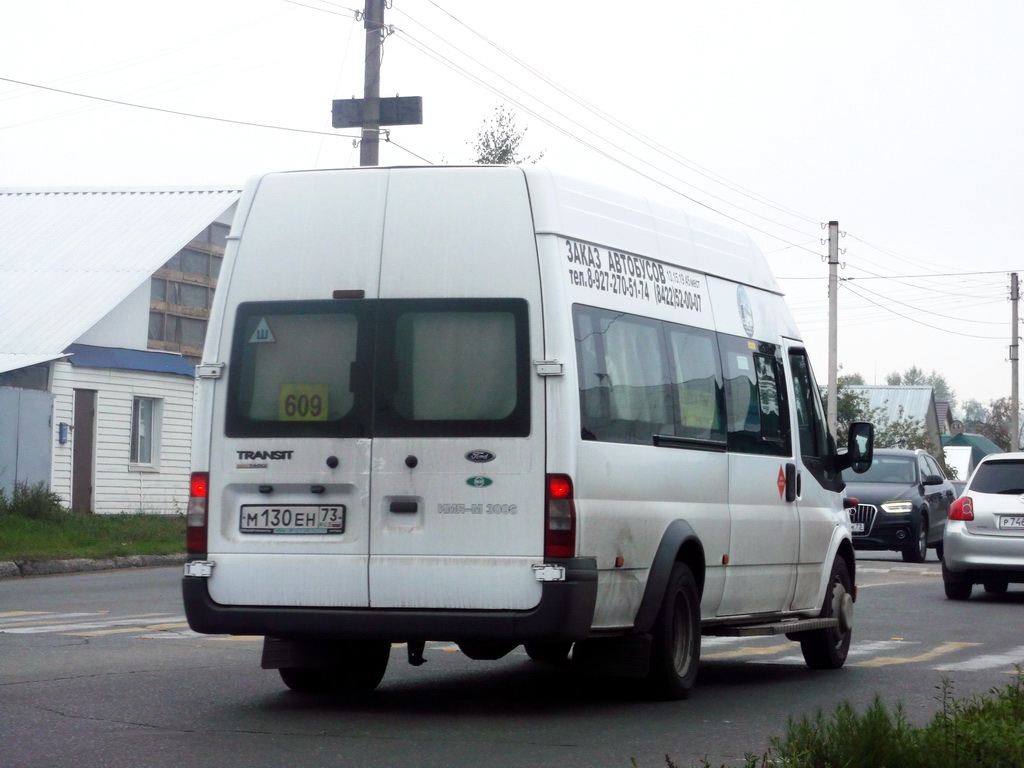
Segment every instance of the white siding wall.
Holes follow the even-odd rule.
[[[191,433],[195,381],[190,377],[146,372],[75,367],[66,362],[56,362],[54,366],[52,391],[55,397],[54,416],[54,448],[51,489],[71,505],[73,440],[63,447],[57,443],[56,424],[63,421],[73,425],[74,389],[97,390],[94,498],[94,512],[101,514],[139,512],[169,514],[185,512],[189,489]],[[160,400],[154,447],[154,467],[144,469],[130,466],[130,440],[133,397],[148,397]]]

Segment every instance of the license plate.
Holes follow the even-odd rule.
[[[240,533],[276,534],[340,534],[344,532],[345,516],[345,505],[290,505],[286,506],[250,505],[242,505],[240,515]]]
[[[1001,516],[999,519],[999,530],[1013,530],[1024,529],[1024,516]]]
[[[865,529],[865,524],[862,522],[851,522],[851,529],[852,533],[864,533]]]

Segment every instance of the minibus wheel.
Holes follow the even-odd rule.
[[[525,651],[531,660],[559,664],[566,662],[570,651],[572,647],[572,641],[554,641],[552,642],[531,642],[524,645]]]
[[[278,669],[283,683],[292,691],[319,693],[364,693],[374,690],[382,680],[388,664],[390,652],[390,642],[359,642],[351,641],[338,643],[338,664],[328,667],[294,667]]]
[[[826,594],[824,604],[820,614],[821,618],[839,618],[839,625],[833,628],[814,630],[800,634],[801,651],[808,667],[812,669],[838,669],[844,665],[849,650],[852,634],[852,584],[848,568],[842,555],[837,555],[832,567],[829,590]]]
[[[659,698],[672,700],[687,698],[696,680],[699,664],[701,632],[700,627],[699,592],[691,569],[684,563],[676,562],[673,566],[666,592],[652,631],[652,643],[650,665],[647,682],[652,694]]]

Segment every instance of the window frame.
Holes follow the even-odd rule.
[[[132,402],[129,433],[129,468],[141,471],[158,469],[159,465],[162,430],[163,399],[147,395],[133,395]],[[148,413],[143,409],[143,404],[148,404]],[[148,456],[144,456],[144,448],[148,449]]]

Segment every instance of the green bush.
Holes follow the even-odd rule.
[[[748,752],[745,757],[745,768],[769,768],[775,766],[790,768],[1021,768],[1024,764],[1024,671],[1018,666],[1015,680],[1003,687],[992,688],[986,696],[978,695],[965,700],[953,697],[953,683],[944,677],[937,700],[943,705],[928,725],[922,728],[911,727],[899,703],[890,713],[877,695],[862,715],[858,714],[848,702],[840,704],[829,718],[819,710],[813,717],[789,718],[785,736],[771,738],[769,750],[759,757]],[[677,768],[666,754],[666,768]],[[706,758],[700,768],[712,768]]]
[[[59,496],[48,489],[45,483],[41,481],[33,486],[23,481],[16,483],[10,500],[5,489],[0,489],[0,514],[40,520],[55,520],[66,514],[67,510],[63,505]]]

